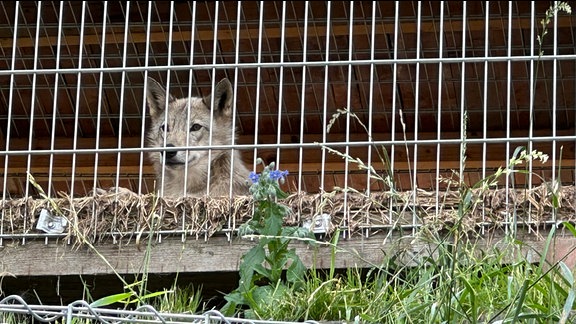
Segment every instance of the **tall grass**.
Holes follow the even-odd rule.
[[[313,269],[309,272],[303,287],[296,290],[285,289],[259,308],[259,319],[301,321],[307,320],[376,323],[554,323],[563,322],[568,323],[576,321],[573,311],[574,293],[574,282],[572,272],[562,261],[545,267],[529,262],[520,248],[522,243],[511,240],[493,248],[480,247],[470,243],[463,244],[456,251],[451,244],[439,240],[436,257],[423,258],[417,266],[407,266],[399,261],[400,255],[385,258],[380,266],[367,269],[348,268],[343,274],[335,271],[333,258],[332,267],[326,270]],[[343,252],[335,241],[331,248]]]

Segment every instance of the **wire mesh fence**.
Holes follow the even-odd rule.
[[[251,320],[236,318],[226,317],[216,310],[212,310],[199,315],[187,314],[172,314],[159,312],[149,305],[144,305],[133,310],[127,310],[93,307],[85,301],[79,300],[64,306],[36,305],[30,305],[17,295],[11,295],[0,300],[0,321],[8,323],[19,323],[32,321],[36,323],[100,323],[104,324],[121,323],[162,323],[171,324],[184,323],[227,324],[257,323],[280,324],[303,323],[318,323],[314,321],[294,322]]]
[[[35,265],[45,270],[47,254],[65,265],[74,253],[62,257],[61,251],[96,242],[126,248],[127,244],[140,246],[143,236],[160,245],[166,237],[207,241],[214,236],[231,241],[238,229],[255,211],[249,192],[249,173],[263,170],[257,159],[290,172],[281,188],[290,194],[283,202],[291,209],[286,225],[306,226],[321,234],[341,229],[345,238],[361,237],[363,249],[374,236],[385,241],[393,234],[413,236],[431,223],[436,231],[456,221],[462,189],[476,186],[477,207],[460,219],[466,228],[483,232],[495,228],[513,231],[519,223],[531,229],[576,219],[576,52],[575,21],[562,2],[536,1],[328,1],[102,2],[82,1],[0,1],[0,256],[26,255],[30,246],[64,244],[51,250],[38,248],[43,258]],[[101,309],[80,300],[65,306],[28,305],[17,295],[0,300],[0,316],[5,321],[22,319],[40,322],[161,323],[283,323],[226,318],[214,310],[200,315],[161,313],[148,306],[133,310]],[[238,265],[228,253],[232,242],[219,242],[218,250],[195,246],[205,260],[213,250],[222,252],[230,269]],[[97,261],[82,255],[82,271]],[[23,262],[0,262],[14,267],[0,273],[6,276]],[[118,264],[132,266],[132,259],[117,255]],[[508,169],[494,182],[482,181],[502,171],[502,166]],[[167,250],[154,260],[166,261]],[[154,271],[167,271],[162,263]]]
[[[504,191],[502,206],[494,203],[494,194],[477,224],[510,223],[515,204],[526,206],[525,223],[556,222],[556,215],[544,215],[547,184],[566,189],[563,218],[572,219],[572,192],[575,175],[575,91],[573,18],[550,2],[335,2],[3,2],[0,6],[0,27],[3,55],[0,61],[0,162],[3,166],[0,241],[50,236],[37,228],[41,214],[54,202],[76,213],[68,218],[81,220],[92,232],[131,233],[145,230],[151,210],[134,208],[152,203],[154,197],[177,199],[161,207],[177,214],[163,230],[184,236],[210,236],[216,229],[231,233],[251,210],[239,208],[238,191],[245,194],[249,171],[258,171],[257,157],[290,171],[285,188],[300,199],[294,199],[295,222],[309,222],[311,217],[327,214],[350,235],[360,229],[422,225],[417,209],[442,220],[441,205],[456,182],[470,186],[509,164],[518,147],[545,152],[550,157],[546,163],[528,160],[525,173],[504,176],[494,187]],[[213,224],[195,218],[208,203],[183,202],[188,196],[224,196],[217,213],[227,216]],[[363,199],[379,193],[403,193],[412,217],[393,212],[398,209],[386,196],[380,210],[368,212]],[[540,192],[517,200],[517,188]],[[321,202],[329,192],[340,194],[328,204]],[[302,207],[302,196],[307,195],[307,209]],[[331,203],[337,210],[325,210]]]

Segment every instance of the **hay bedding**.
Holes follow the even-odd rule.
[[[197,238],[206,235],[210,237],[224,228],[236,228],[251,217],[253,210],[252,197],[244,196],[233,198],[197,198],[187,197],[174,200],[159,198],[151,194],[138,195],[128,190],[110,191],[99,190],[95,195],[78,198],[71,198],[64,194],[51,200],[30,197],[3,201],[1,208],[3,213],[2,225],[4,235],[39,233],[36,229],[36,223],[41,209],[45,208],[53,212],[56,208],[69,220],[68,236],[77,239],[82,236],[94,241],[104,240],[114,233],[115,239],[132,236],[136,233],[152,231],[168,231],[185,230],[187,234]],[[332,229],[343,226],[354,231],[370,228],[394,227],[413,224],[415,214],[418,224],[427,224],[440,229],[459,220],[457,210],[460,199],[458,191],[432,192],[418,190],[415,198],[413,191],[394,194],[387,192],[374,192],[368,196],[358,193],[347,193],[345,201],[343,193],[319,194],[292,194],[283,201],[293,211],[285,219],[286,225],[300,226],[302,221],[325,212],[332,216]],[[532,189],[508,190],[508,213],[515,213],[519,223],[541,224],[552,219],[551,194],[547,186],[542,185]],[[464,218],[462,224],[470,230],[481,223],[499,226],[506,220],[506,188],[474,193],[475,206]],[[560,195],[560,207],[555,215],[557,220],[573,221],[576,217],[575,209],[576,195],[574,186],[563,186]],[[440,208],[436,213],[437,194]]]

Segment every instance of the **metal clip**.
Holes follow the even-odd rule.
[[[331,223],[331,215],[324,213],[320,215],[315,215],[312,219],[306,220],[303,223],[302,227],[307,229],[311,231],[316,234],[324,234],[328,232],[331,228],[332,224]]]
[[[63,233],[67,225],[67,220],[65,217],[52,215],[48,209],[42,209],[35,229],[43,231],[50,234],[58,234]]]

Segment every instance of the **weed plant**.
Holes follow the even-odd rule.
[[[246,318],[267,318],[264,310],[270,307],[276,307],[276,299],[288,292],[299,289],[304,283],[306,268],[290,243],[295,239],[314,239],[312,232],[301,227],[295,227],[283,226],[284,218],[289,214],[289,208],[278,201],[287,197],[280,187],[280,183],[284,182],[288,171],[275,170],[273,162],[263,168],[262,174],[251,173],[249,177],[252,183],[250,190],[255,202],[253,217],[239,228],[239,236],[256,239],[256,245],[242,256],[239,271],[240,278],[238,288],[225,296],[227,302],[221,313],[231,316],[241,310]],[[262,160],[258,158],[258,162],[264,165]]]

